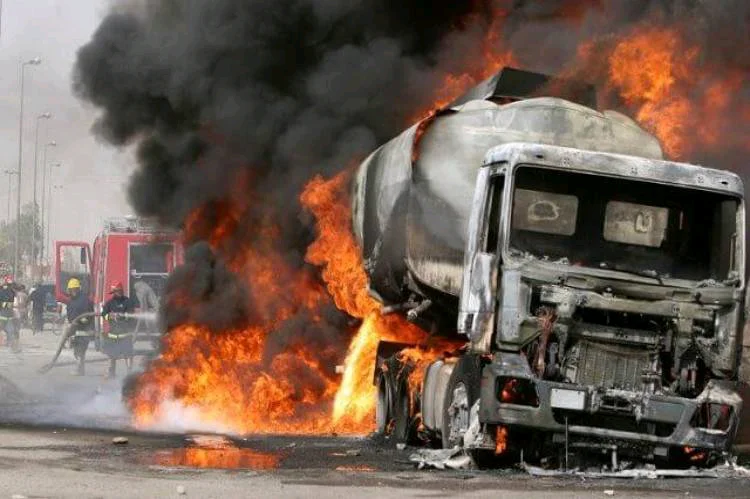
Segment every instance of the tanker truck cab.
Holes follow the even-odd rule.
[[[592,448],[611,453],[613,461],[626,455],[703,462],[728,450],[738,426],[741,400],[736,391],[744,313],[745,220],[742,183],[737,174],[663,160],[529,143],[508,143],[489,150],[478,173],[469,219],[458,311],[457,331],[468,338],[468,348],[455,362],[438,362],[427,370],[422,399],[439,401],[422,407],[427,426],[441,432],[444,446],[463,445],[470,449],[494,451],[511,445],[536,454],[544,448]]]

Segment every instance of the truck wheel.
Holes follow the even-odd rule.
[[[398,443],[412,444],[416,442],[417,431],[416,430],[416,423],[411,416],[411,401],[407,383],[402,383],[396,393],[393,406],[395,410],[394,413],[394,429],[393,433],[395,438]]]
[[[469,426],[471,408],[479,397],[481,366],[479,357],[471,355],[460,358],[452,373],[447,385],[443,408],[442,443],[443,448],[452,448],[457,445],[463,448],[463,438]]]
[[[384,436],[387,432],[391,421],[393,417],[393,409],[392,402],[391,385],[385,374],[381,373],[378,378],[377,393],[376,416],[376,432]]]

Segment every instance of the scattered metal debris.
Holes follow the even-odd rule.
[[[617,478],[640,479],[675,478],[750,478],[750,469],[740,466],[733,462],[729,461],[712,468],[701,469],[697,468],[683,469],[658,469],[649,467],[612,471],[551,470],[522,463],[521,467],[532,476],[545,477],[574,476],[584,478]]]
[[[473,465],[473,461],[458,445],[451,449],[421,449],[410,455],[409,460],[417,464],[417,469],[431,468],[443,470],[444,469],[468,469]]]

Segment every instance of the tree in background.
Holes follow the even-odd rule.
[[[40,220],[38,213],[38,205],[36,208],[31,202],[22,207],[20,222],[20,231],[19,238],[20,252],[19,256],[20,260],[20,268],[16,275],[17,279],[23,278],[29,265],[36,261],[35,259],[41,252],[43,243],[42,239],[42,229],[38,222],[34,228],[34,210],[37,210],[36,221]],[[16,225],[17,221],[15,218],[7,222],[0,223],[0,258],[10,267],[13,261],[15,249],[15,245]],[[36,238],[32,236],[36,232]],[[36,240],[36,245],[34,245],[34,240]]]

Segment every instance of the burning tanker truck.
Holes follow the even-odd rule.
[[[741,404],[738,388],[745,304],[745,222],[742,181],[734,173],[664,160],[659,141],[629,118],[614,111],[596,112],[594,88],[580,86],[571,100],[554,97],[530,97],[561,85],[542,75],[506,68],[434,115],[413,126],[372,153],[359,167],[353,187],[353,230],[362,249],[372,295],[384,304],[383,311],[404,313],[433,336],[458,339],[463,346],[421,367],[406,363],[398,351],[409,345],[380,343],[375,373],[378,430],[407,440],[419,436],[442,443],[443,447],[463,446],[474,455],[522,449],[528,457],[558,449],[587,449],[660,461],[707,462],[729,450],[738,427]],[[409,384],[407,377],[416,375],[422,382]]]

